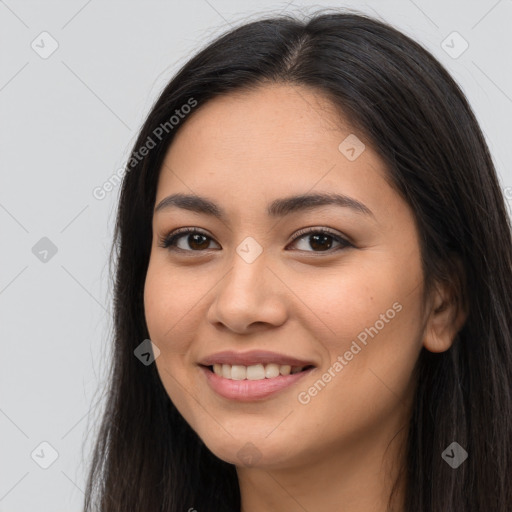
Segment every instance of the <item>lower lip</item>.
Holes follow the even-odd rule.
[[[206,378],[209,385],[216,393],[225,398],[238,401],[252,401],[266,398],[282,390],[291,386],[315,369],[313,368],[294,374],[267,379],[255,380],[231,380],[217,375],[206,367],[202,366],[200,367]]]

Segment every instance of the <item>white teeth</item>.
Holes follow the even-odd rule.
[[[304,367],[285,365],[280,365],[272,363],[266,364],[268,365],[258,364],[248,366],[240,365],[218,364],[213,364],[213,370],[216,375],[233,380],[260,380],[274,378],[280,376],[280,375],[285,376],[292,374],[299,373]]]
[[[231,379],[231,365],[223,364],[222,366],[222,370],[221,375],[225,378]]]
[[[246,379],[247,375],[247,367],[240,365],[232,365],[231,368],[231,379],[234,380],[242,380]]]
[[[267,364],[265,368],[265,377],[267,378],[271,378],[279,376],[280,373],[280,369],[279,365],[275,364]]]
[[[246,375],[248,380],[260,380],[265,378],[265,369],[263,365],[262,364],[258,364],[256,365],[252,365],[247,367]]]

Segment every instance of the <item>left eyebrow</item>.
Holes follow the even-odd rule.
[[[317,193],[315,194],[305,194],[276,199],[269,204],[267,208],[267,215],[274,217],[283,217],[292,213],[308,210],[324,206],[333,205],[351,209],[356,213],[369,216],[374,217],[373,212],[365,205],[359,201],[346,195],[331,193]],[[200,196],[178,193],[170,195],[159,202],[154,211],[154,213],[170,208],[176,207],[216,217],[220,220],[226,220],[226,212],[218,205],[209,199]]]

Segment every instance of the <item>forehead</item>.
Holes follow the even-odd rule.
[[[221,96],[207,102],[191,114],[180,128],[167,152],[160,174],[156,204],[169,194],[178,192],[208,196],[240,206],[253,204],[256,197],[263,199],[266,206],[274,197],[311,192],[338,192],[371,203],[386,197],[384,187],[390,188],[386,181],[383,162],[368,144],[363,143],[361,134],[355,134],[337,107],[319,93],[309,89],[281,84],[271,84],[254,89]],[[347,139],[352,145],[356,140],[356,149],[362,152],[354,159],[349,159],[341,149]]]
[[[321,153],[330,141],[325,139],[326,133],[333,132],[332,136],[336,141],[342,133],[351,133],[350,127],[345,121],[338,108],[318,92],[308,88],[284,84],[268,84],[254,89],[238,91],[214,98],[195,110],[185,122],[173,141],[173,146],[180,146],[183,139],[197,138],[202,142],[201,150],[221,147],[231,155],[238,153],[250,156],[265,157],[259,150],[262,142],[275,153],[279,153],[278,149],[288,149],[298,153],[309,153],[317,147]],[[318,148],[318,143],[323,140],[327,143]]]

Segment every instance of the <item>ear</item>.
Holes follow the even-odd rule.
[[[467,318],[467,313],[460,296],[460,290],[456,291],[449,284],[441,285],[437,284],[433,292],[430,302],[430,309],[423,337],[423,344],[425,348],[431,352],[439,353],[448,350],[451,346],[457,334],[464,324]]]

